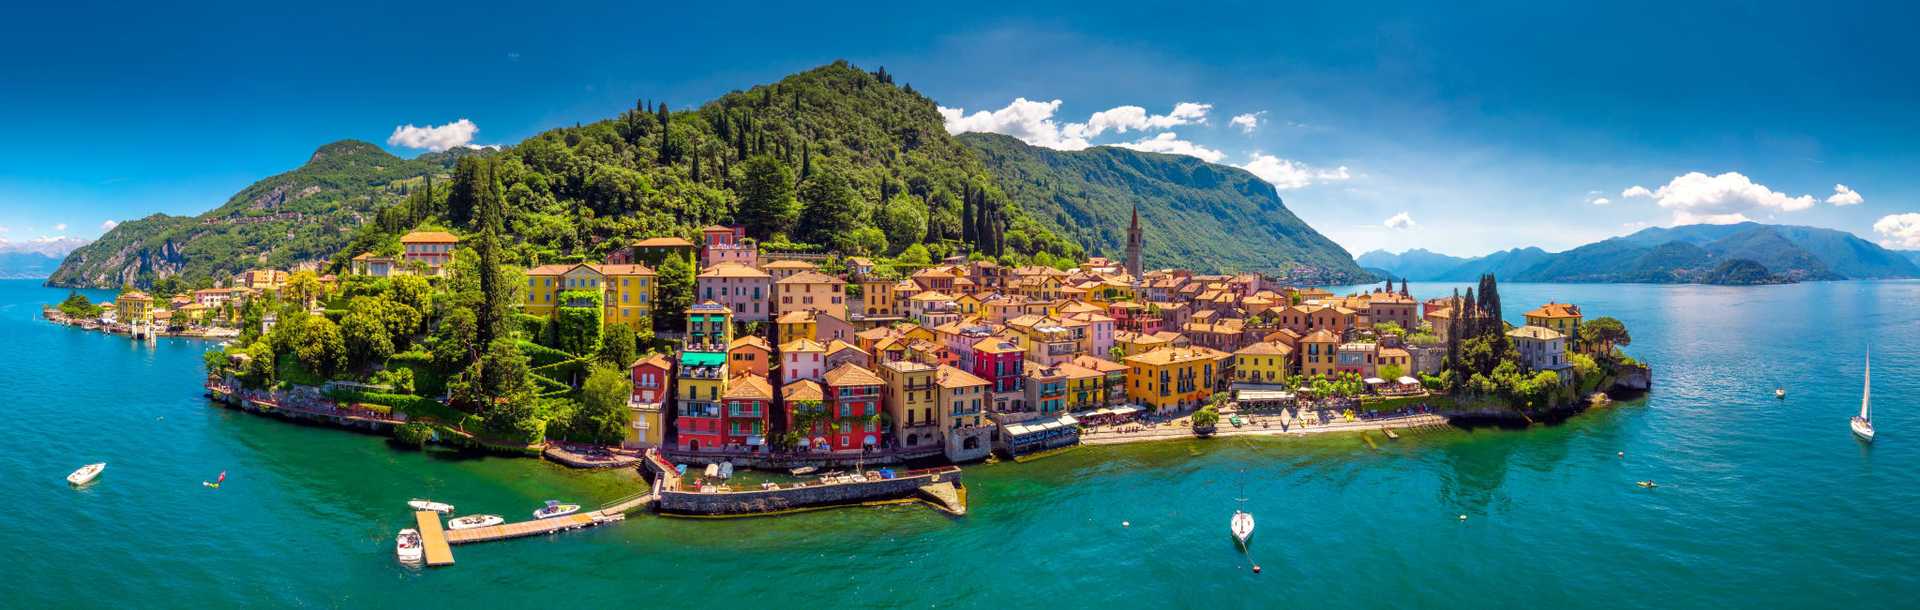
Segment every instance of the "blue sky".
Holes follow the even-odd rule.
[[[908,5],[662,7],[630,4],[481,2],[394,6],[339,4],[295,8],[212,2],[184,7],[127,7],[84,1],[15,6],[0,35],[0,240],[99,235],[105,223],[161,212],[190,215],[212,208],[253,180],[296,167],[319,145],[348,137],[369,140],[405,156],[423,151],[387,143],[397,126],[472,122],[471,144],[510,144],[546,128],[612,116],[643,96],[682,107],[839,58],[888,70],[950,109],[952,127],[1000,131],[1050,146],[1121,145],[1185,152],[1248,168],[1275,183],[1290,209],[1352,251],[1422,247],[1462,255],[1531,244],[1558,250],[1646,226],[1743,218],[1845,229],[1890,245],[1920,248],[1920,117],[1920,54],[1909,45],[1916,9],[1898,5],[1604,3],[1591,6],[1399,3],[1102,4]]]

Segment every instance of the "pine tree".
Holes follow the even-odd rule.
[[[666,165],[673,163],[673,151],[671,142],[670,117],[667,104],[663,102],[658,105],[658,118],[661,128],[658,135],[659,164]]]
[[[810,154],[811,146],[807,144],[803,144],[802,151],[802,159],[799,179],[804,181],[811,175],[811,165]]]

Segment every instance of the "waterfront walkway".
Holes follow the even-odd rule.
[[[443,530],[439,513],[420,511],[415,513],[426,554],[427,563],[431,566],[450,565],[454,563],[449,545],[455,545],[511,539],[585,528],[624,520],[627,513],[643,508],[655,501],[656,496],[649,491],[616,500],[592,511],[545,519],[538,519],[463,530]]]
[[[1445,416],[1433,414],[1421,414],[1398,417],[1314,423],[1301,419],[1277,416],[1259,416],[1249,419],[1245,426],[1234,428],[1225,420],[1231,414],[1224,414],[1212,437],[1239,436],[1282,436],[1413,428],[1448,425],[1449,421]],[[1124,425],[1114,429],[1089,431],[1082,434],[1081,443],[1089,445],[1118,444],[1196,438],[1191,428],[1183,419],[1152,426]]]

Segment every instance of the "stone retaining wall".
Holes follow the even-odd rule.
[[[662,513],[697,515],[744,515],[768,513],[811,507],[838,505],[912,497],[923,486],[937,482],[960,482],[960,471],[956,469],[936,474],[930,473],[887,480],[764,490],[706,493],[668,490],[657,485],[658,498],[653,507]],[[646,460],[642,463],[657,477],[666,476],[656,460]]]

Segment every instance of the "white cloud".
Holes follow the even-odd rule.
[[[1834,194],[1828,197],[1825,201],[1836,206],[1847,206],[1860,204],[1864,202],[1864,198],[1857,192],[1843,184],[1836,184],[1834,187]]]
[[[1660,207],[1673,210],[1675,224],[1729,224],[1751,220],[1747,212],[1790,212],[1803,210],[1814,206],[1817,200],[1811,195],[1790,196],[1754,182],[1738,172],[1727,172],[1713,177],[1699,172],[1689,172],[1652,191],[1638,185],[1623,191],[1623,197],[1645,197],[1653,199]]]
[[[63,233],[68,229],[68,225],[64,223],[60,223],[55,225],[52,227],[55,232],[59,232]]]
[[[1603,206],[1612,203],[1611,199],[1604,197],[1596,197],[1589,200],[1590,204]]]
[[[1873,224],[1874,231],[1883,237],[1881,245],[1889,248],[1902,249],[1920,249],[1920,213],[1903,213],[1884,216]]]
[[[1267,154],[1256,153],[1251,156],[1249,163],[1235,166],[1246,170],[1271,184],[1278,190],[1288,190],[1302,188],[1317,182],[1324,183],[1351,179],[1351,174],[1347,166],[1340,166],[1332,170],[1316,169],[1305,164]]]
[[[9,233],[12,231],[11,227],[5,226],[0,226],[0,234],[4,234]]]
[[[946,130],[951,134],[974,132],[998,133],[1015,137],[1031,145],[1064,150],[1080,150],[1092,145],[1090,139],[1108,132],[1119,133],[1160,130],[1183,125],[1205,124],[1212,105],[1192,102],[1180,102],[1166,115],[1151,115],[1145,108],[1135,105],[1124,105],[1093,113],[1086,122],[1057,122],[1055,115],[1062,104],[1062,100],[1034,101],[1023,97],[998,110],[980,110],[968,115],[963,108],[938,107]]]
[[[101,223],[100,228],[102,232],[109,231],[118,226],[119,222],[114,220],[106,220]]]
[[[1383,224],[1390,229],[1403,230],[1413,229],[1417,223],[1413,220],[1408,212],[1404,211],[1386,219]]]
[[[1238,128],[1245,134],[1250,134],[1256,130],[1262,120],[1261,117],[1267,112],[1263,110],[1258,112],[1236,115],[1230,119],[1230,126]]]
[[[387,141],[389,145],[440,152],[457,147],[476,147],[471,143],[478,130],[477,125],[464,117],[456,121],[438,126],[417,126],[410,124],[396,127]]]
[[[969,115],[961,108],[938,107],[946,129],[951,134],[974,132],[998,133],[1015,137],[1031,145],[1064,150],[1079,150],[1090,146],[1085,138],[1064,134],[1060,125],[1054,122],[1053,116],[1063,102],[1058,99],[1046,102],[1031,101],[1021,97],[1000,110],[990,111],[981,110]]]
[[[1162,132],[1152,137],[1130,142],[1113,144],[1119,147],[1146,152],[1177,154],[1192,156],[1208,162],[1219,162],[1226,157],[1226,153],[1188,141],[1180,140],[1176,132]]]

